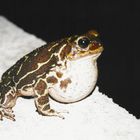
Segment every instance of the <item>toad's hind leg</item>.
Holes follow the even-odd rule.
[[[13,112],[12,108],[15,106],[17,98],[18,98],[18,94],[15,92],[10,92],[12,93],[8,92],[10,93],[5,94],[2,101],[1,100],[0,107],[0,120],[3,120],[3,116],[4,117],[11,120],[15,121],[15,117],[14,119],[15,115],[14,116]]]
[[[60,114],[62,112],[58,112],[53,109],[50,108],[49,97],[47,89],[47,87],[46,83],[42,80],[40,80],[37,84],[35,88],[35,93],[36,97],[35,99],[35,103],[38,113],[43,115],[46,116],[57,116],[63,119],[65,118]]]

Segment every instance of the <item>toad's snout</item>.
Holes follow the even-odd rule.
[[[103,46],[101,42],[97,39],[98,40],[93,40],[90,46],[89,50],[92,51],[96,51],[101,53],[104,49],[103,50]]]

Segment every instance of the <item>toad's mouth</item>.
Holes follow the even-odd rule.
[[[84,51],[80,51],[77,53],[73,54],[69,54],[67,58],[72,61],[73,60],[81,59],[82,58],[86,58],[84,59],[89,58],[97,59],[101,54],[104,49],[103,50],[103,46],[101,46],[93,50]]]

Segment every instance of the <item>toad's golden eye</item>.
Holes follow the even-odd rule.
[[[82,48],[87,48],[90,42],[90,40],[86,37],[84,37],[78,40],[78,45]]]

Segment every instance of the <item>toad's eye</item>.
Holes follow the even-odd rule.
[[[85,48],[88,47],[88,46],[90,42],[91,41],[87,38],[85,37],[83,38],[82,38],[78,40],[78,44],[81,48]]]

